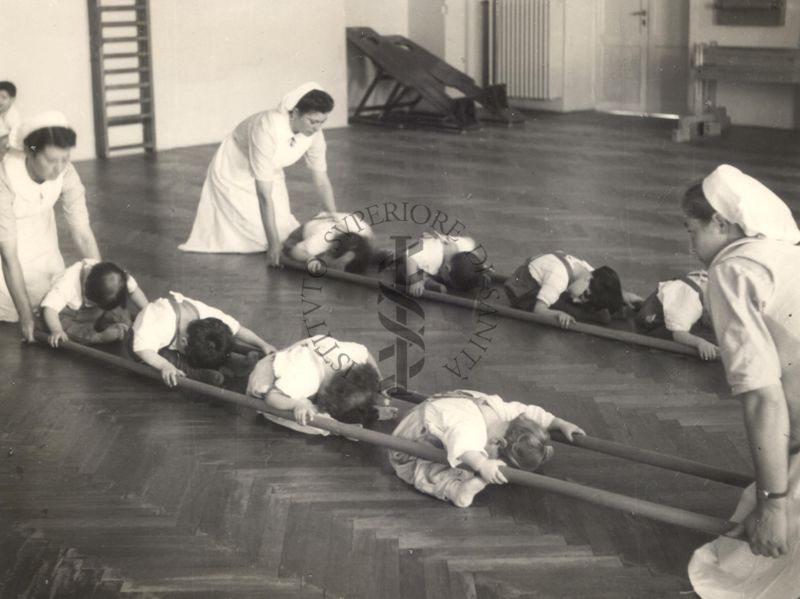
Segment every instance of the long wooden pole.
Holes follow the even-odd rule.
[[[692,475],[730,485],[744,488],[751,484],[754,480],[753,476],[744,473],[725,469],[683,458],[649,450],[634,447],[595,437],[578,435],[574,437],[572,443],[562,435],[557,432],[552,435],[552,439],[557,442],[575,446],[594,451],[669,470]],[[414,403],[420,403],[429,397],[426,395],[403,389],[391,389],[387,394],[394,398]]]
[[[556,493],[654,520],[707,533],[714,536],[725,535],[733,525],[728,521],[619,494],[512,468],[506,467],[502,470],[510,482],[537,489]],[[430,446],[340,422],[326,417],[318,416],[313,419],[313,426],[336,434],[440,463],[446,463],[446,456],[443,451]],[[186,378],[179,378],[178,387],[216,400],[236,404],[289,419],[294,419],[291,412],[272,409],[259,399],[215,387]],[[57,351],[64,351],[85,356],[99,362],[111,365],[152,379],[161,380],[159,372],[145,365],[70,341],[65,341]],[[39,343],[47,344],[47,335],[37,331],[34,336]]]
[[[671,352],[698,357],[697,350],[676,342],[625,331],[579,322],[575,322],[566,330]],[[501,305],[486,303],[453,295],[433,291],[425,290],[421,296],[427,299],[476,311],[497,313],[510,318],[546,325],[564,330],[555,317],[528,312]],[[371,288],[378,288],[381,282],[374,278],[334,269],[328,269],[321,275]],[[282,256],[281,263],[292,268],[308,272],[305,264]],[[496,275],[492,278],[498,281],[506,280],[500,275]]]

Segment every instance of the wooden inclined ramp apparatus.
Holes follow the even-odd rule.
[[[398,127],[418,127],[455,132],[463,132],[479,128],[480,124],[474,104],[480,103],[489,114],[482,119],[497,121],[509,126],[525,122],[521,115],[509,107],[505,85],[498,84],[481,87],[470,77],[409,39],[398,35],[382,36],[369,27],[348,27],[346,34],[351,47],[374,64],[377,72],[350,118],[349,122]],[[378,86],[381,82],[390,85],[391,90],[385,100],[379,101]],[[447,88],[455,89],[463,97],[451,97]]]
[[[509,482],[539,490],[563,495],[649,519],[706,533],[713,536],[726,535],[734,524],[729,521],[627,496],[505,466],[502,470]],[[445,452],[430,446],[353,425],[342,423],[327,417],[315,416],[313,426],[338,435],[441,463],[447,463]],[[265,412],[291,420],[294,415],[289,411],[275,410],[259,399],[219,388],[186,378],[179,378],[178,387],[215,400],[236,404],[261,412]],[[106,352],[66,340],[57,351],[63,351],[88,357],[100,363],[116,366],[129,372],[162,382],[160,373],[152,368]],[[47,334],[37,331],[34,338],[42,345],[47,345]]]
[[[533,313],[501,305],[485,302],[450,294],[427,290],[423,292],[422,297],[437,302],[457,306],[471,310],[496,313],[509,318],[541,324],[572,332],[580,333],[679,354],[687,355],[699,358],[695,349],[679,343],[645,335],[577,321],[567,329],[562,328],[555,317]],[[380,284],[392,286],[379,279],[334,269],[326,269],[324,275],[311,275],[315,276],[325,276],[371,288],[379,288]],[[281,263],[291,268],[307,272],[306,264],[282,255]],[[504,281],[506,277],[502,275],[492,274],[492,281],[498,283]]]

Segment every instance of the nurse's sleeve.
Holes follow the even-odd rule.
[[[781,385],[781,366],[778,352],[763,316],[762,308],[773,293],[774,285],[769,273],[761,266],[749,261],[731,259],[714,267],[710,274],[708,293],[711,314],[728,380],[734,395],[770,386]]]
[[[270,120],[267,115],[263,115],[253,127],[250,134],[248,146],[248,156],[250,167],[255,179],[260,181],[271,182],[274,178],[276,167],[274,160],[276,149],[276,142]]]
[[[61,197],[62,210],[68,225],[72,228],[88,227],[90,223],[88,209],[86,203],[86,197],[85,188],[82,183],[78,174],[73,165],[69,164],[64,174],[62,186]]]
[[[305,164],[310,170],[320,172],[327,172],[327,166],[326,157],[327,145],[322,131],[317,131],[312,137],[312,141],[311,145],[304,155]]]
[[[4,172],[0,165],[0,241],[7,241],[15,239],[17,235],[16,218],[13,210],[14,192],[4,180]]]

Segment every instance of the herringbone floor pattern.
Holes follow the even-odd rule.
[[[341,439],[306,438],[264,422],[249,412],[222,406],[40,347],[19,347],[15,327],[1,326],[0,477],[0,597],[269,598],[347,597],[371,599],[464,598],[676,597],[689,587],[683,571],[692,551],[706,536],[526,489],[495,486],[486,490],[469,510],[459,510],[413,491],[393,476],[380,450]],[[687,251],[677,200],[685,185],[726,160],[759,177],[796,207],[800,182],[795,134],[744,129],[698,145],[672,145],[666,125],[591,114],[534,116],[523,129],[488,129],[465,136],[355,128],[328,132],[330,170],[341,208],[357,209],[384,202],[423,204],[465,224],[465,232],[481,239],[499,272],[508,272],[530,254],[558,248],[619,270],[627,287],[646,295],[657,281],[697,266]],[[473,388],[540,405],[585,427],[592,435],[747,472],[750,464],[737,404],[728,400],[721,365],[426,303],[423,316],[407,326],[424,329],[425,350],[411,351],[426,364],[409,385],[421,391]],[[313,331],[363,342],[375,353],[395,341],[378,321],[378,311],[393,314],[373,291],[326,280],[305,282],[298,272],[265,270],[262,256],[180,254],[175,248],[188,234],[205,170],[215,148],[209,146],[160,152],[154,160],[132,157],[76,165],[89,191],[93,223],[103,254],[130,269],[153,299],[171,288],[225,309],[279,347]],[[718,517],[728,517],[738,497],[738,489],[559,445],[546,474]],[[293,208],[300,219],[316,213],[311,185],[301,167],[288,171]],[[380,239],[420,229],[405,222],[377,226]],[[396,366],[388,359],[381,365],[387,375]],[[75,255],[65,235],[67,261]]]

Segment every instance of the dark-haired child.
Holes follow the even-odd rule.
[[[307,263],[308,271],[314,274],[321,272],[326,267],[359,274],[364,273],[373,258],[372,240],[373,234],[371,227],[359,215],[339,212],[321,212],[298,228],[284,241],[283,251],[286,255],[295,260]]]
[[[247,388],[247,395],[263,398],[268,405],[277,409],[294,411],[295,422],[265,414],[266,418],[298,431],[311,434],[328,434],[322,430],[307,426],[317,412],[343,422],[368,426],[377,418],[376,400],[380,391],[380,375],[376,362],[365,346],[357,343],[340,341],[326,335],[318,335],[303,340],[264,358],[257,364],[250,376]]]
[[[519,267],[504,283],[504,289],[512,307],[539,314],[555,316],[562,327],[567,328],[576,321],[575,314],[582,318],[608,322],[611,315],[621,309],[624,304],[642,300],[634,294],[623,291],[617,273],[608,266],[594,268],[587,262],[560,251],[535,256]]]
[[[17,93],[16,87],[11,81],[0,81],[0,158],[9,149],[10,143],[9,137],[12,130],[19,126],[21,122],[21,117],[18,110],[14,105]]]
[[[702,320],[708,316],[704,309],[703,299],[708,283],[708,275],[705,270],[691,272],[681,277],[658,283],[658,289],[645,299],[638,310],[635,320],[638,328],[649,335],[672,340],[696,349],[701,358],[708,361],[718,356],[718,346],[690,332]]]
[[[575,434],[586,434],[579,426],[556,417],[538,406],[505,401],[499,396],[473,391],[459,390],[435,395],[409,412],[396,428],[392,435],[445,449],[448,464],[436,463],[398,451],[390,451],[389,460],[399,477],[419,490],[460,507],[469,507],[475,495],[491,483],[500,484],[508,482],[500,468],[505,465],[533,472],[553,456],[549,431],[560,431],[571,441]]]
[[[453,291],[466,292],[483,284],[488,268],[478,256],[476,251],[479,247],[475,240],[469,237],[448,236],[434,232],[424,234],[416,244],[408,248],[408,253],[405,262],[406,275],[412,282],[408,288],[410,295],[420,297],[425,289],[441,292]]]
[[[275,352],[274,348],[252,331],[227,314],[200,301],[188,298],[176,292],[170,292],[169,296],[149,303],[139,314],[134,322],[128,342],[135,357],[161,372],[162,380],[169,386],[175,386],[179,377],[187,377],[217,386],[223,386],[226,377],[219,369],[229,363],[234,338],[257,348],[265,354]]]
[[[140,309],[147,305],[147,299],[134,278],[114,262],[100,262],[95,259],[84,259],[68,267],[55,282],[41,302],[42,316],[50,333],[48,340],[52,347],[57,347],[64,341],[71,339],[83,344],[90,345],[109,343],[123,339],[131,324],[131,316],[127,308],[128,298]]]

